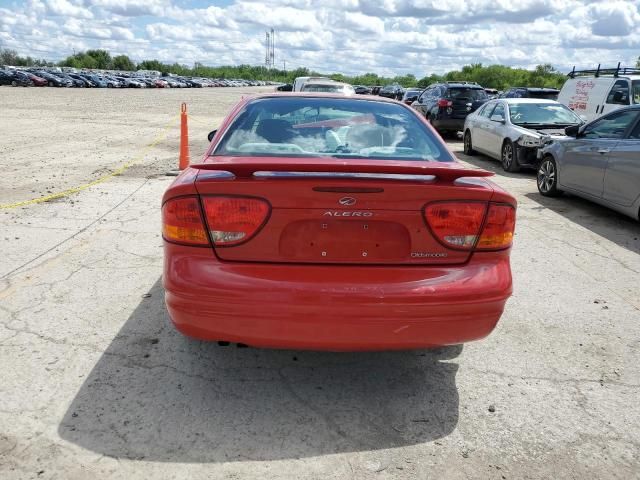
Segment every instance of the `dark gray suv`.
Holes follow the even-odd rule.
[[[448,82],[429,85],[412,105],[420,113],[443,135],[447,133],[455,133],[463,129],[466,117],[490,99],[485,90],[478,83],[458,82]]]

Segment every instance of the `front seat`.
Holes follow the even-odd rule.
[[[295,135],[290,123],[285,120],[277,119],[266,119],[259,122],[256,128],[256,134],[270,143],[288,143]]]

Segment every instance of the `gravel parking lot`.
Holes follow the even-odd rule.
[[[484,341],[432,351],[365,354],[337,354],[226,347],[189,340],[174,332],[163,306],[159,201],[170,179],[163,174],[177,163],[180,102],[189,104],[191,157],[197,159],[207,145],[206,137],[241,95],[265,88],[165,90],[23,89],[0,87],[0,165],[0,205],[28,201],[105,179],[72,195],[45,202],[0,209],[0,360],[4,377],[0,387],[0,477],[4,479],[169,478],[354,479],[424,478],[640,478],[640,223],[574,197],[546,199],[537,194],[533,172],[505,175],[498,163],[481,156],[465,158],[460,141],[448,140],[452,149],[468,164],[496,171],[496,181],[518,197],[519,205],[517,232],[512,259],[515,292],[497,329]],[[117,176],[104,176],[133,160],[133,165]]]

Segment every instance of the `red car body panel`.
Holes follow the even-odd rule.
[[[459,163],[348,160],[327,162],[317,158],[229,157],[209,156],[237,113],[252,99],[247,98],[240,102],[223,122],[201,164],[185,169],[164,194],[163,205],[180,198],[198,199],[202,223],[211,231],[205,207],[208,198],[256,198],[268,203],[269,213],[255,235],[233,246],[187,245],[165,240],[164,280],[166,305],[175,327],[186,335],[201,339],[243,343],[258,347],[348,351],[426,348],[481,339],[494,329],[513,290],[508,248],[492,251],[462,250],[443,244],[425,218],[427,205],[444,201],[480,204],[485,208],[485,223],[493,204],[516,208],[515,198],[485,178],[489,172],[468,170],[466,175]],[[290,178],[256,176],[263,171],[394,173],[433,176],[419,180],[401,179],[300,177]],[[346,195],[357,198],[356,206],[339,205],[339,200]],[[317,94],[294,94],[298,96],[323,97]]]
[[[29,73],[27,73],[34,86],[45,86],[49,85],[47,80],[33,74]]]

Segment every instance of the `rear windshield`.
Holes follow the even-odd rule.
[[[478,100],[487,100],[488,98],[487,93],[483,89],[477,88],[473,88],[456,87],[452,88],[449,88],[446,95],[448,98],[464,100],[469,100],[473,101]]]
[[[300,91],[307,92],[312,92],[335,93],[340,93],[345,92],[345,87],[342,85],[318,84],[313,84],[305,83]]]
[[[275,97],[254,100],[246,105],[233,122],[212,155],[243,156],[316,156],[340,158],[356,158],[421,161],[453,161],[452,157],[441,140],[429,130],[413,111],[399,104],[374,101],[334,98]]]
[[[543,99],[550,100],[557,100],[558,96],[558,92],[540,91],[530,90],[528,93],[529,98]]]

